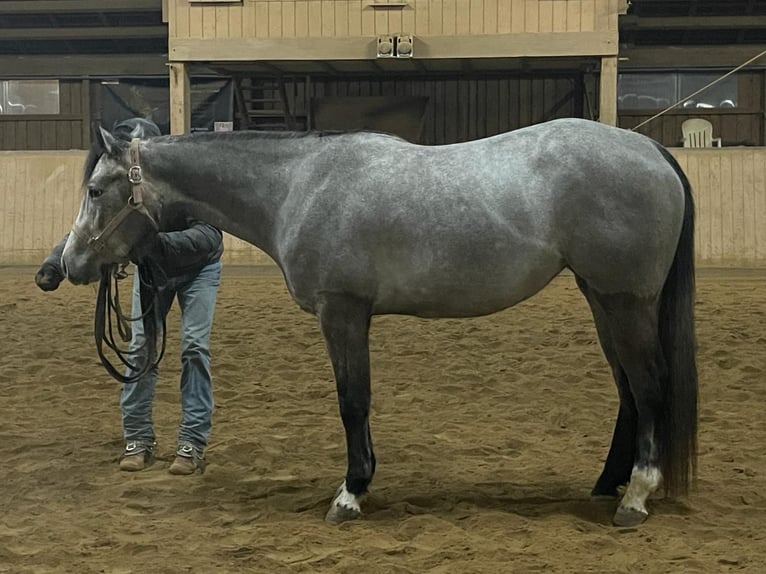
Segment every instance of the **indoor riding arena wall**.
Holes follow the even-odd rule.
[[[742,267],[766,267],[766,148],[733,148],[701,150],[672,149],[692,183],[696,200],[697,214],[696,248],[698,263],[703,266]],[[81,174],[86,152],[78,151],[48,151],[32,152],[0,152],[0,265],[25,265],[39,263],[58,240],[69,230],[79,207]],[[256,248],[234,237],[226,236],[224,264],[247,265],[273,264],[269,257]]]

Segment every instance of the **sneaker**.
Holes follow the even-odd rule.
[[[153,461],[156,442],[152,440],[138,440],[127,442],[122,456],[119,463],[120,470],[124,471],[133,472],[142,470]]]
[[[176,456],[173,462],[169,468],[169,473],[176,475],[192,475],[197,469],[204,473],[205,465],[204,454],[202,450],[194,446],[192,443],[184,441],[179,444],[176,452]]]

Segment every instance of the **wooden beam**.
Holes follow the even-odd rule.
[[[624,47],[620,48],[620,69],[692,68],[732,68],[738,66],[762,52],[766,51],[766,45],[726,45],[722,46],[698,46]],[[766,55],[759,60],[753,63],[752,68],[766,67]]]
[[[0,55],[0,77],[13,78],[47,78],[120,77],[155,75],[166,75],[167,58],[166,54],[144,54],[128,55],[36,55],[22,56]]]
[[[90,131],[91,114],[90,91],[90,81],[86,79],[81,81],[81,100],[80,107],[83,119],[81,135],[82,139],[82,144],[84,148],[89,148],[90,144],[91,130]]]
[[[539,57],[598,56],[616,55],[618,51],[618,31],[601,32],[561,33],[526,33],[471,36],[438,36],[416,37],[414,51],[416,59]],[[373,37],[342,37],[338,38],[262,38],[217,38],[213,39],[191,38],[187,39],[173,38],[169,39],[169,58],[174,61],[250,61],[267,60],[271,61],[290,60],[355,60],[376,59],[376,43]]]
[[[618,58],[615,56],[608,56],[601,59],[599,102],[599,121],[608,125],[617,126],[617,62]]]
[[[172,61],[169,65],[170,85],[170,121],[172,134],[183,134],[190,132],[191,124],[190,85],[188,72],[186,64]]]
[[[161,11],[162,0],[100,0],[96,1],[90,0],[5,0],[0,3],[0,14],[23,13],[74,13],[107,12]]]
[[[760,112],[762,113],[766,108],[766,72],[761,72],[761,82],[762,106]],[[760,144],[763,145],[766,141],[766,114],[762,114],[762,131]]]
[[[0,28],[0,40],[7,41],[48,40],[66,39],[70,40],[93,39],[155,38],[166,38],[168,33],[167,26],[143,26],[121,27],[114,26],[29,28]]]
[[[651,17],[625,16],[620,18],[619,25],[622,30],[668,30],[677,29],[702,30],[725,29],[766,29],[766,16],[742,15],[744,16],[695,16],[673,17]]]

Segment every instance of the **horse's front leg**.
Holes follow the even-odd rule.
[[[346,434],[348,464],[345,482],[338,489],[326,517],[327,521],[334,524],[361,517],[360,498],[366,492],[375,470],[375,462],[369,426],[370,390],[369,342],[370,306],[368,302],[343,295],[327,295],[319,306],[318,316],[334,371],[340,411]]]

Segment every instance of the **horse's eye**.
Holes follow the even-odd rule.
[[[88,193],[90,198],[93,199],[100,197],[103,193],[103,190],[97,188],[91,187],[88,188]]]

